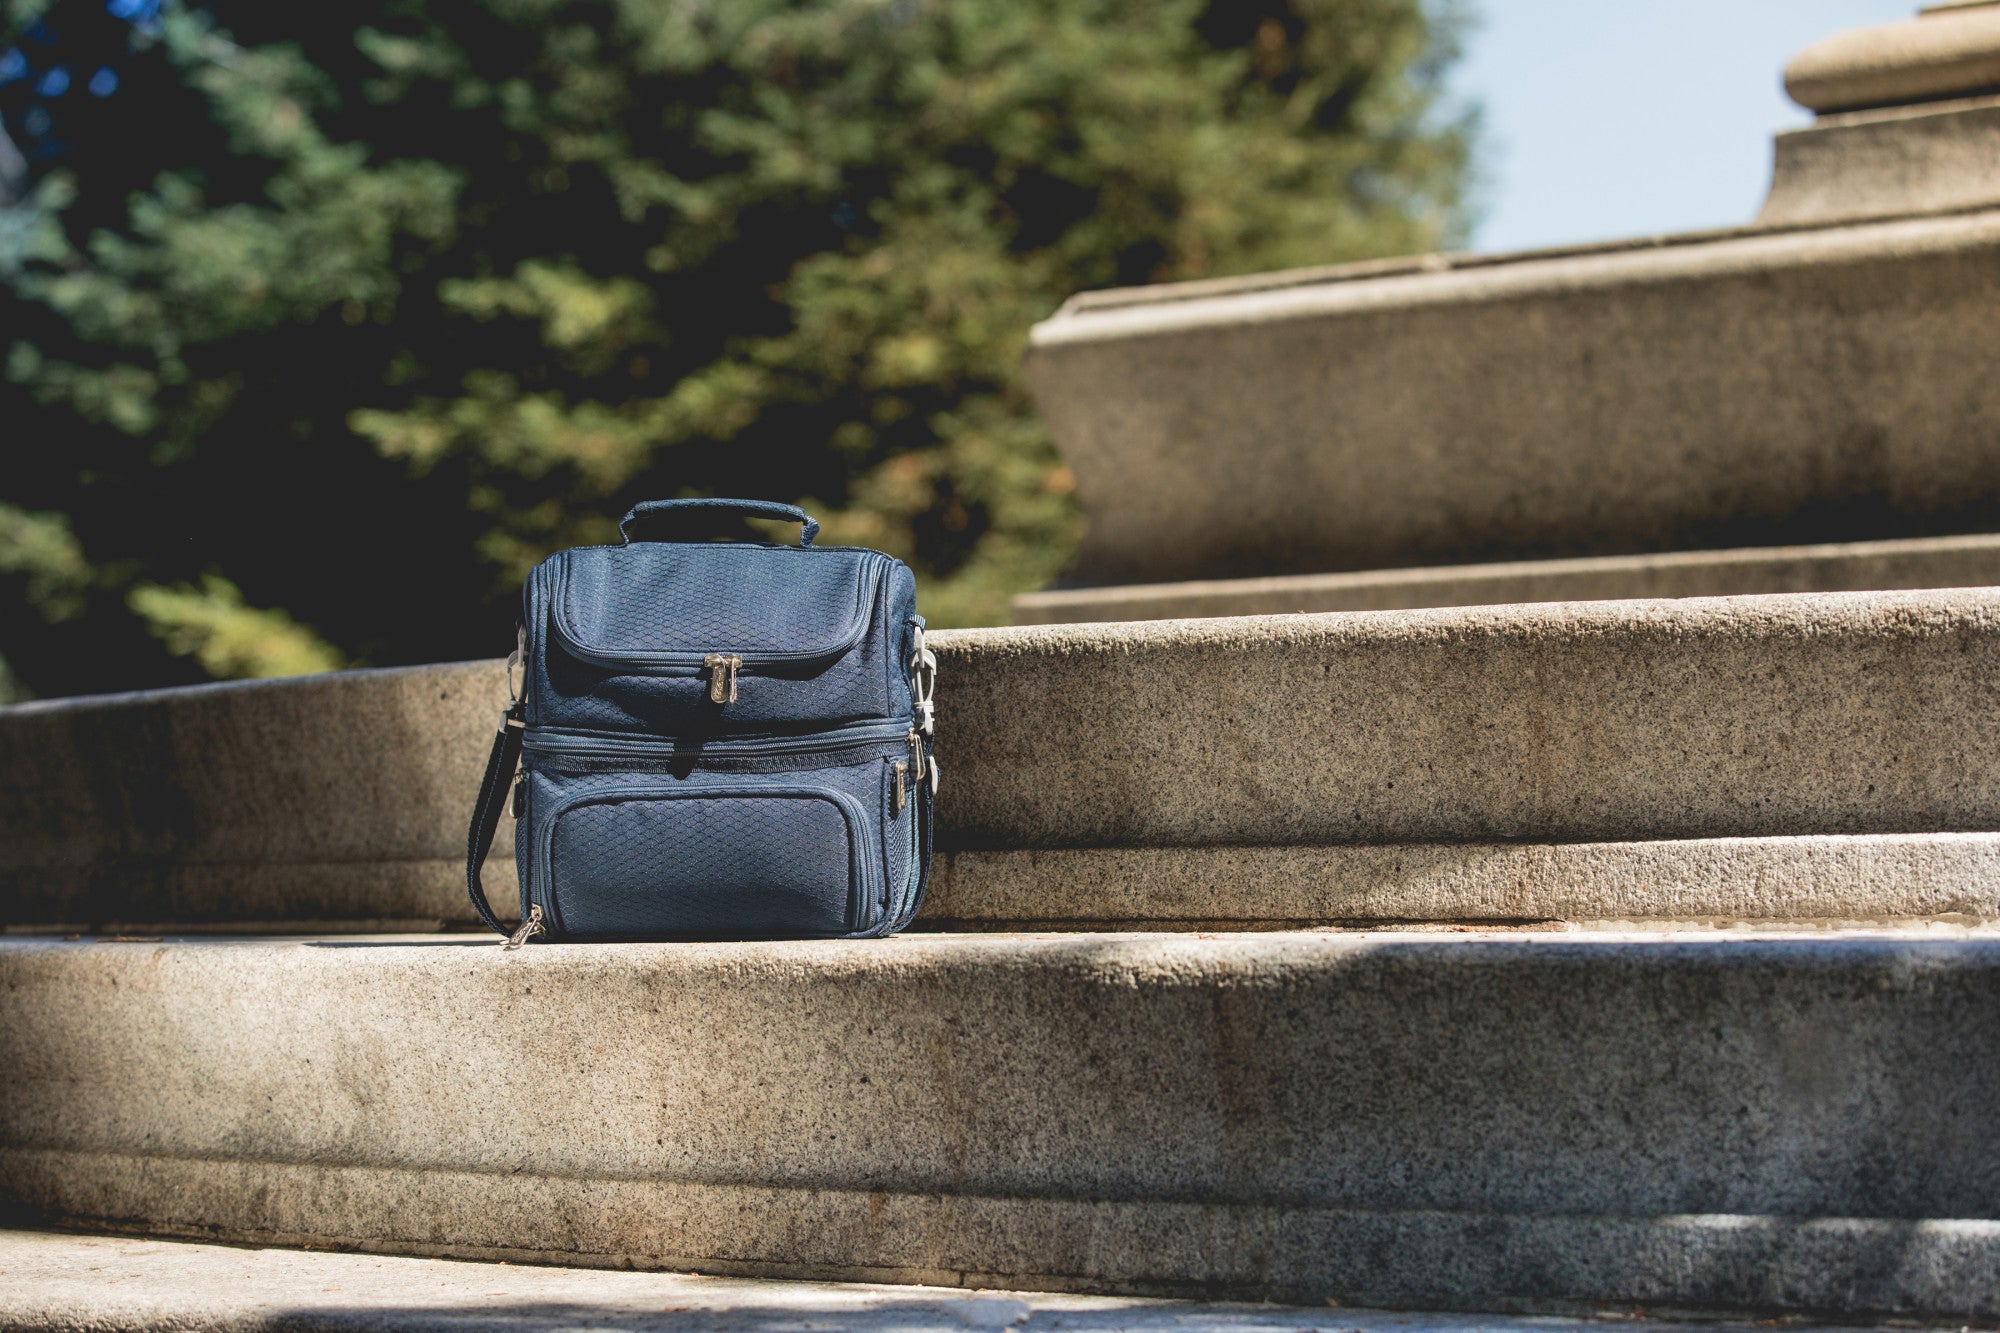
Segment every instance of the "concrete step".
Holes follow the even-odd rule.
[[[1528,606],[972,631],[940,636],[941,871],[928,922],[956,926],[1678,919],[1801,921],[2000,915],[2000,589]],[[465,922],[460,869],[466,815],[505,689],[498,662],[25,705],[0,712],[0,918],[17,927]],[[512,901],[506,858],[489,867],[489,894]]]
[[[1554,560],[1051,590],[1018,595],[1012,605],[1016,624],[1077,623],[1619,599],[1708,597],[1783,593],[2000,586],[2000,534],[1950,537]]]
[[[1992,1320],[2000,1311],[2000,935],[1932,928],[1771,938],[1616,934],[911,936],[876,942],[531,947],[514,954],[472,937],[0,942],[0,1196],[13,1218],[208,1239],[609,1266],[1056,1290],[1232,1296],[1429,1309],[1660,1308]]]
[[[444,1333],[500,1326],[523,1333],[569,1333],[578,1328],[639,1331],[853,1329],[898,1333],[1065,1329],[1072,1333],[1608,1333],[1601,1321],[1566,1318],[1419,1314],[1039,1293],[705,1277],[691,1274],[604,1272],[364,1254],[258,1249],[128,1238],[0,1231],[0,1324],[23,1333],[148,1333],[169,1329],[190,1333],[307,1328],[334,1333]],[[1619,1317],[1616,1333],[1748,1333],[1748,1325],[1682,1323]],[[1819,1333],[1809,1325],[1790,1325],[1800,1333]]]
[[[1116,584],[1933,535],[2000,527],[2000,386],[1989,372],[2000,346],[1990,299],[2000,283],[2000,211],[1798,229],[1712,233],[1509,256],[1436,256],[1078,296],[1033,332],[1027,370],[1035,396],[1074,475],[1089,525],[1073,571],[1081,583]]]

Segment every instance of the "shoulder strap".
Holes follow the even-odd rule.
[[[486,925],[502,936],[514,934],[499,920],[486,899],[481,882],[481,871],[489,853],[521,754],[524,723],[524,705],[517,701],[506,710],[489,756],[469,831],[467,853],[467,888],[471,903]]]

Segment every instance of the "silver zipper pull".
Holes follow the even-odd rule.
[[[704,657],[703,666],[709,677],[708,697],[712,703],[723,704],[737,701],[737,674],[742,664],[741,656],[732,654],[709,654]]]
[[[908,734],[907,741],[910,750],[909,777],[921,782],[925,774],[925,763],[924,740],[920,732],[913,730]]]
[[[894,791],[893,808],[896,813],[900,813],[906,806],[908,797],[908,788],[907,784],[908,766],[906,761],[898,760],[893,763],[894,781]]]
[[[534,936],[546,933],[542,909],[539,904],[531,905],[529,915],[503,946],[503,951],[513,951],[522,947]]]

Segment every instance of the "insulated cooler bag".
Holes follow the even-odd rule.
[[[914,917],[927,885],[937,768],[932,756],[934,657],[927,651],[910,568],[873,549],[813,547],[818,525],[797,506],[715,498],[638,504],[619,525],[624,544],[560,551],[528,576],[516,652],[509,660],[510,702],[490,757],[469,836],[467,882],[473,905],[492,929],[510,935],[486,901],[479,877],[511,786],[522,916],[508,947],[545,940],[730,939],[884,936]],[[668,540],[678,523],[755,516],[802,523],[802,545]]]

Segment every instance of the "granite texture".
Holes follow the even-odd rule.
[[[1565,604],[964,631],[943,640],[939,732],[948,792],[940,804],[941,842],[947,849],[1231,844],[1304,845],[1512,839],[1578,841],[2000,830],[2000,589]]]
[[[1141,903],[1147,920],[1316,920],[1328,906],[1361,905],[1369,919],[1484,918],[1514,876],[1520,899],[1596,920],[1656,906],[1672,915],[1806,917],[1987,912],[1983,841],[1922,852],[1922,871],[1863,840],[1812,851],[1761,843],[1726,856],[1656,847],[1550,853],[1508,844],[1657,844],[1681,839],[1814,838],[2000,831],[2000,591],[1963,590],[1457,609],[940,633],[941,848],[1013,855],[1057,849],[1184,849],[1094,860],[1129,868],[1118,890],[1072,861],[994,855],[951,863],[931,918],[1010,920],[1029,901],[1042,921],[1118,921],[1100,900]],[[16,926],[469,921],[461,890],[464,826],[505,684],[498,662],[340,675],[0,710],[0,918]],[[511,903],[512,864],[504,852],[487,867],[489,895]],[[1231,860],[1264,866],[1231,903]],[[1273,887],[1289,865],[1304,877],[1286,895]]]
[[[1796,226],[2000,206],[2000,173],[1993,164],[2000,159],[2000,99],[1987,96],[1914,106],[1822,116],[1814,125],[1776,135],[1772,186],[1756,221],[1761,226]]]
[[[1479,842],[1328,846],[1226,846],[963,851],[941,855],[920,926],[932,929],[1229,929],[1417,923],[1645,922],[1726,924],[2000,920],[2000,833],[1697,839],[1598,843]]]
[[[1882,590],[2000,585],[2000,535],[1978,534],[1938,538],[1486,564],[1054,590],[1017,595],[1012,604],[1015,624],[1042,624],[1401,609],[1559,601],[1730,596],[1802,592]]]
[[[1935,929],[1785,938],[1483,935],[941,936],[804,944],[527,947],[433,937],[282,941],[0,942],[0,1196],[16,1216],[212,1238],[715,1272],[1484,1309],[1622,1305],[1993,1319],[2000,1303],[2000,938]]]
[[[488,749],[507,696],[503,664],[494,661],[325,675],[42,702],[0,709],[0,918],[15,922],[383,921],[434,922],[470,918],[463,885],[466,826]],[[488,893],[505,906],[514,899],[512,860],[503,852],[488,865]],[[511,847],[512,819],[504,815],[497,846]]]
[[[1584,1320],[1226,1304],[1058,1294],[706,1277],[692,1274],[609,1272],[363,1254],[244,1248],[131,1238],[0,1231],[0,1325],[20,1333],[275,1333],[444,1333],[500,1327],[525,1333],[570,1333],[581,1328],[654,1333],[775,1333],[830,1327],[900,1333],[1062,1329],[1076,1333],[1600,1333],[1604,1325]],[[1749,1333],[1741,1326],[1624,1319],[1620,1333]]]
[[[1741,233],[1468,264],[1441,260],[1078,297],[1032,333],[1028,378],[1076,480],[1089,526],[1073,572],[1079,584],[1127,583],[1935,535],[2000,527],[2000,322],[1991,319],[1990,294],[2000,283],[2000,213],[1987,212],[1807,230]]]

